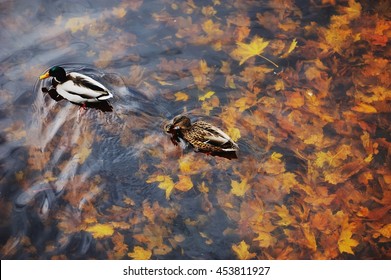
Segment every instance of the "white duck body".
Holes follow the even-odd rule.
[[[64,98],[72,102],[76,103],[83,104],[91,102],[97,102],[106,100],[114,96],[111,93],[107,88],[97,81],[83,74],[75,72],[71,72],[67,74],[63,68],[59,66],[54,66],[48,71],[44,74],[40,76],[40,79],[45,79],[53,76],[52,85],[58,94]]]
[[[60,83],[54,78],[57,85],[55,86],[57,93],[66,99],[72,102],[77,103],[93,102],[97,102],[109,99],[113,96],[107,88],[100,83],[93,79],[85,75],[76,72],[72,72],[67,74],[67,81]]]

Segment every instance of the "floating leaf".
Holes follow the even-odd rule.
[[[231,56],[235,59],[240,61],[239,64],[240,66],[250,58],[254,56],[260,56],[270,62],[275,66],[278,67],[276,64],[268,59],[261,55],[266,47],[268,46],[269,42],[270,41],[265,41],[260,37],[256,36],[251,40],[252,41],[248,44],[241,42],[237,42],[237,48],[233,51],[231,52]]]
[[[248,260],[252,259],[257,255],[254,253],[250,253],[249,250],[250,247],[243,239],[238,245],[234,244],[233,246],[232,244],[232,249],[240,260]]]
[[[175,101],[186,101],[190,98],[189,97],[186,93],[182,92],[178,92],[174,94],[175,96]]]
[[[170,176],[162,175],[152,175],[145,181],[148,183],[158,182],[159,183],[158,186],[159,188],[165,190],[166,195],[166,199],[169,199],[171,193],[174,187],[174,183]]]
[[[338,246],[339,250],[342,254],[344,252],[355,255],[352,249],[353,248],[355,247],[360,243],[354,239],[351,238],[353,234],[351,230],[355,227],[351,224],[350,225],[343,227],[342,231],[338,240]]]
[[[133,252],[129,253],[128,254],[129,257],[136,260],[148,260],[151,258],[152,254],[153,253],[149,250],[144,249],[144,248],[139,246],[135,246],[133,250]]]
[[[208,99],[214,95],[216,93],[213,91],[209,91],[207,92],[203,95],[200,97],[199,98],[200,101],[206,101],[204,100]]]
[[[251,187],[251,186],[247,184],[247,179],[245,178],[239,183],[238,181],[232,180],[231,179],[231,184],[232,190],[231,188],[231,193],[237,196],[244,196],[244,195]]]
[[[90,226],[89,226],[85,229],[86,231],[91,233],[94,237],[98,239],[101,238],[113,235],[114,231],[114,229],[112,225],[110,224],[95,224]]]

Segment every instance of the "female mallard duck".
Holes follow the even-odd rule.
[[[53,77],[52,81],[52,85],[60,96],[74,103],[84,104],[91,102],[97,102],[109,99],[113,96],[107,88],[100,83],[89,77],[85,75],[79,73],[73,72],[67,73],[63,68],[58,66],[54,66],[48,71],[44,74],[39,77],[41,80],[49,77]]]
[[[210,124],[203,121],[197,121],[192,124],[190,120],[187,116],[183,115],[179,115],[174,118],[171,123],[165,126],[165,130],[168,132],[179,132],[179,136],[191,144],[195,149],[206,152],[236,152],[239,148],[238,146],[228,135],[218,128]]]

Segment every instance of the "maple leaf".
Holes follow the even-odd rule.
[[[347,15],[350,20],[356,19],[360,17],[362,8],[361,4],[359,2],[355,2],[355,0],[349,0],[348,5],[350,6],[348,7],[343,7],[342,9]]]
[[[377,231],[385,237],[387,238],[391,238],[391,224],[388,224],[386,225]]]
[[[266,232],[258,232],[258,236],[252,240],[254,241],[258,241],[259,243],[259,247],[266,248],[267,248],[274,244],[275,243],[275,239],[270,233]]]
[[[179,179],[180,180],[176,183],[175,184],[175,188],[179,190],[184,192],[188,191],[193,188],[193,184],[191,179],[190,176],[180,175],[178,175]]]
[[[145,181],[148,183],[159,182],[158,187],[161,189],[165,190],[166,195],[166,199],[169,199],[171,193],[174,187],[174,183],[170,176],[164,175],[152,175]]]
[[[265,57],[261,55],[266,47],[268,46],[269,42],[270,41],[265,41],[260,37],[256,36],[251,40],[252,41],[248,44],[241,42],[237,42],[237,46],[238,46],[235,50],[231,52],[231,56],[236,60],[240,60],[239,65],[241,65],[245,62],[250,58],[254,56],[259,56],[265,59],[271,63],[275,66],[277,67],[279,66]]]
[[[307,247],[314,251],[318,250],[317,249],[317,245],[316,241],[315,236],[309,225],[310,224],[303,224],[302,226],[302,230],[307,242],[305,243]]]
[[[357,112],[370,114],[377,113],[377,112],[376,108],[371,105],[364,103],[360,103],[353,107],[352,106],[352,110]]]
[[[289,211],[285,205],[280,206],[276,205],[275,207],[277,215],[282,218],[275,223],[282,226],[287,226],[292,224],[296,222],[295,218],[289,213]]]
[[[349,224],[345,226],[342,229],[340,236],[338,240],[338,246],[339,250],[342,254],[344,252],[355,255],[354,254],[353,250],[351,249],[355,247],[360,243],[354,239],[351,238],[353,234],[352,231],[354,228],[354,224]]]
[[[205,101],[205,100],[210,98],[216,93],[213,91],[209,91],[207,92],[203,95],[199,97],[200,102],[201,101]]]
[[[112,225],[110,224],[97,224],[89,226],[85,229],[88,233],[89,232],[96,238],[101,238],[113,235],[114,231],[114,229]]]
[[[116,259],[120,259],[125,255],[128,250],[128,246],[124,243],[124,236],[121,234],[117,232],[118,233],[115,233],[112,239],[114,246],[114,256]]]
[[[139,246],[135,246],[133,250],[133,252],[129,253],[128,254],[129,257],[136,260],[148,260],[151,258],[152,254],[153,253],[149,250],[144,249],[144,248]]]
[[[174,100],[177,101],[186,101],[190,98],[189,97],[186,93],[182,92],[178,92],[174,94],[176,99]]]
[[[245,178],[239,183],[238,181],[232,180],[231,179],[231,184],[232,190],[231,188],[231,193],[237,196],[243,196],[251,187],[251,186],[247,184],[247,179]]]
[[[249,250],[250,246],[243,240],[237,245],[236,244],[232,245],[232,250],[236,253],[237,257],[241,260],[248,260],[252,259],[257,255],[254,253],[250,253]]]
[[[229,127],[227,132],[230,137],[231,137],[233,141],[237,141],[241,136],[240,130],[238,128],[234,127]]]

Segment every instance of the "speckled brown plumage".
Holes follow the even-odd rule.
[[[171,124],[166,126],[166,131],[175,131],[179,132],[179,136],[185,140],[189,143],[196,149],[201,151],[210,152],[234,152],[238,150],[238,146],[228,135],[218,128],[206,122],[202,121],[197,121],[192,124],[190,120],[187,116],[181,115],[174,118]]]

